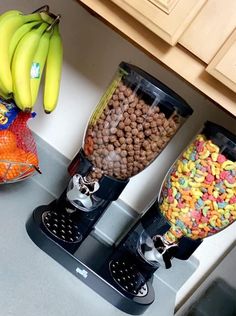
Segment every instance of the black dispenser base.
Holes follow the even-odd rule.
[[[48,206],[41,206],[36,208],[26,224],[26,229],[30,237],[35,244],[63,266],[69,271],[113,305],[119,309],[129,314],[136,315],[142,314],[155,299],[155,293],[151,281],[145,281],[140,272],[136,269],[134,264],[130,262],[128,258],[114,258],[114,248],[105,244],[102,240],[90,234],[76,247],[76,243],[68,243],[69,247],[67,247],[67,243],[56,239],[47,229],[43,218],[48,211]]]

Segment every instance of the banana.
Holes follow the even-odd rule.
[[[9,51],[9,57],[10,63],[11,65],[12,58],[15,50],[19,42],[23,36],[27,33],[35,26],[41,22],[38,21],[33,21],[35,22],[31,22],[23,24],[18,30],[14,33],[10,42]]]
[[[2,99],[7,99],[11,98],[11,96],[7,94],[6,95],[3,91],[2,92],[0,88],[0,97],[4,98]]]
[[[23,13],[17,10],[10,10],[8,11],[7,11],[0,15],[0,23],[7,17],[11,15],[14,15],[21,14]],[[0,86],[0,96],[4,98],[5,99],[9,98],[11,96],[5,91],[4,91],[5,89],[1,87],[1,83]]]
[[[22,12],[17,10],[11,10],[7,11],[0,15],[0,24],[2,20],[6,17],[12,15],[22,14]]]
[[[20,13],[16,14],[11,14],[6,16],[1,19],[0,24],[0,41],[1,45],[0,54],[0,86],[2,91],[6,94],[12,93],[12,79],[10,67],[9,48],[12,37],[16,30],[20,27],[25,23],[32,21],[41,21],[41,17],[39,13],[36,13],[27,15],[23,15]]]
[[[50,39],[49,51],[46,63],[45,77],[44,94],[44,105],[43,103],[45,113],[49,114],[55,109],[58,100],[60,88],[60,84],[62,68],[63,56],[63,49],[62,40],[61,36],[59,32],[59,27],[57,23],[54,28],[53,33]]]
[[[37,99],[39,89],[41,80],[48,53],[51,32],[47,31],[42,35],[37,50],[33,59],[33,61],[31,69],[31,75],[30,84],[32,101],[32,105],[34,105]]]
[[[22,111],[31,111],[33,106],[32,102],[30,82],[30,75],[32,64],[32,62],[36,52],[42,35],[48,26],[48,23],[42,23],[37,29],[33,29],[24,36],[19,43],[16,49],[13,57],[12,66],[13,91],[14,98],[17,105]]]

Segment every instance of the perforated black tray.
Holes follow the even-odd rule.
[[[125,312],[134,315],[141,315],[155,299],[154,291],[150,281],[146,281],[135,265],[124,258],[112,261],[110,258],[113,251],[113,247],[106,245],[98,239],[90,235],[81,243],[79,234],[76,230],[76,225],[70,221],[69,214],[67,218],[64,214],[55,214],[49,211],[47,206],[41,206],[36,208],[32,215],[26,223],[26,229],[31,239],[44,251],[61,264],[68,270],[113,305]],[[79,246],[75,247],[78,241]]]

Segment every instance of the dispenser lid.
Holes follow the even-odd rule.
[[[193,109],[187,104],[188,103],[172,90],[165,85],[154,77],[138,67],[124,62],[121,62],[119,66],[122,70],[134,76],[138,76],[140,78],[136,78],[140,81],[142,88],[145,92],[153,95],[160,96],[162,100],[168,102],[171,106],[175,108],[178,113],[179,114],[184,117],[188,117],[189,116],[193,113]]]
[[[223,127],[217,124],[210,121],[207,121],[204,126],[203,132],[206,137],[212,140],[215,144],[221,148],[223,154],[224,154],[230,159],[233,161],[236,161],[236,135],[235,135]]]

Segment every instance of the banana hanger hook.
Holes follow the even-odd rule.
[[[47,14],[55,20],[56,20],[56,23],[54,24],[53,24],[54,22],[52,23],[53,25],[54,26],[57,22],[58,23],[61,17],[61,15],[56,15],[50,12],[49,5],[46,5],[42,6],[31,13],[43,12],[47,13]]]
[[[56,24],[59,23],[61,16],[59,13],[54,20],[51,25],[50,24],[46,30],[47,31],[51,31]]]
[[[45,6],[42,6],[31,13],[44,12],[49,13],[49,6],[47,5],[43,5]]]

